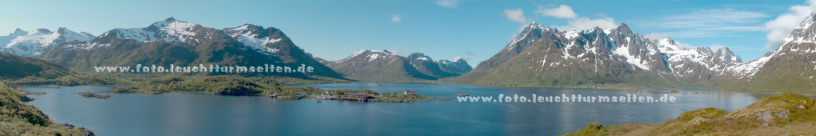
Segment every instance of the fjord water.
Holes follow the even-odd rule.
[[[309,86],[325,89],[369,89],[381,92],[402,92],[406,90],[416,91],[420,95],[455,100],[449,101],[425,101],[410,103],[365,103],[327,100],[319,103],[312,99],[294,100],[277,100],[259,96],[225,96],[189,93],[176,93],[161,95],[133,94],[111,94],[109,87],[85,86],[50,88],[23,88],[24,91],[41,92],[49,93],[45,95],[28,95],[36,100],[28,103],[39,108],[52,119],[61,123],[67,123],[92,129],[99,135],[553,135],[566,133],[594,122],[605,124],[642,123],[660,123],[673,118],[684,112],[709,107],[713,107],[731,111],[745,107],[763,97],[756,94],[722,92],[714,90],[696,89],[677,89],[681,93],[669,93],[669,89],[627,90],[550,88],[500,88],[457,85],[421,84],[387,84],[354,83],[350,84],[325,84]],[[496,98],[499,94],[510,95],[516,94],[527,96],[534,94],[541,96],[551,96],[567,94],[618,96],[632,94],[658,97],[664,93],[677,97],[677,103],[485,103],[457,102],[454,94],[467,94],[471,96],[492,96]],[[110,99],[94,99],[81,97],[78,93],[87,91],[110,95]]]

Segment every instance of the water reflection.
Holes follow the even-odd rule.
[[[659,123],[675,117],[681,113],[702,108],[713,107],[731,111],[747,106],[764,96],[745,93],[732,93],[701,89],[677,89],[680,93],[669,93],[670,89],[630,90],[543,88],[503,88],[454,85],[420,84],[325,84],[311,86],[326,89],[369,89],[381,92],[399,92],[411,90],[425,96],[449,99],[455,99],[454,94],[467,94],[471,96],[491,96],[495,98],[500,94],[530,96],[534,94],[541,96],[571,95],[596,96],[623,96],[633,94],[658,97],[658,95],[667,94],[677,97],[677,103],[477,103],[450,101],[426,101],[411,103],[357,103],[342,101],[325,101],[317,104],[314,100],[289,101],[249,96],[223,96],[199,94],[183,94],[179,93],[162,95],[124,94],[109,94],[110,88],[105,87],[85,86],[53,88],[24,88],[25,91],[46,92],[48,95],[32,95],[36,100],[29,103],[41,109],[53,119],[59,122],[68,123],[89,128],[101,135],[396,135],[550,135],[566,133],[593,122],[604,124],[645,123]],[[112,98],[104,100],[83,98],[76,93],[86,91],[104,93]]]

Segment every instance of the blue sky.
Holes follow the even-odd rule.
[[[777,1],[745,1],[737,0],[715,1],[653,1],[633,0],[597,1],[589,0],[567,1],[488,1],[437,0],[373,1],[362,0],[344,1],[204,1],[151,1],[0,1],[0,34],[4,35],[13,32],[17,27],[28,31],[40,28],[56,29],[62,26],[75,31],[84,31],[96,35],[115,28],[127,28],[146,27],[152,23],[170,17],[189,22],[216,28],[236,27],[246,23],[282,29],[297,45],[316,56],[329,60],[340,60],[361,49],[396,50],[398,54],[405,55],[415,52],[421,52],[435,59],[451,59],[457,56],[469,59],[469,63],[474,66],[498,52],[519,32],[521,27],[532,22],[565,30],[572,29],[585,29],[592,26],[615,27],[623,22],[636,32],[652,37],[671,36],[675,41],[691,46],[729,47],[746,62],[774,49],[774,45],[802,20],[805,15],[816,9],[814,2],[787,0]]]

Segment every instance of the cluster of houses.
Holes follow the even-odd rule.
[[[332,94],[328,91],[327,90],[325,94],[321,94],[317,99],[335,99],[342,100],[361,101],[367,101],[368,99],[368,94],[366,93],[348,93],[344,95],[336,96],[330,95]],[[408,90],[404,91],[405,96],[406,95],[416,95],[416,92],[414,91],[407,91]]]

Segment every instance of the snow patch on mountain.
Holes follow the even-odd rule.
[[[252,25],[247,24],[239,27],[233,28],[227,28],[226,31],[230,32],[230,36],[241,42],[246,46],[250,47],[255,50],[261,53],[269,55],[270,53],[274,53],[280,50],[276,48],[269,47],[266,45],[282,41],[282,38],[272,38],[268,36],[260,37],[257,33],[253,31],[248,28]]]
[[[733,72],[735,76],[742,77],[752,77],[759,69],[761,67],[767,62],[769,61],[772,56],[773,55],[766,55],[746,63],[738,63],[738,64],[727,67],[726,70],[727,71]]]
[[[379,56],[379,54],[375,53],[373,54],[371,54],[367,57],[369,58],[369,62],[372,61],[376,60]]]
[[[150,31],[146,30],[143,28],[131,28],[127,29],[121,28],[116,28],[118,29],[114,29],[116,35],[113,35],[119,38],[126,39],[132,39],[140,42],[144,42],[151,41],[157,39],[156,36],[155,32]],[[102,35],[109,35],[109,33],[106,33]]]
[[[360,51],[355,51],[352,55],[348,57],[337,61],[337,63],[343,63],[352,59],[357,58],[357,56],[364,55],[365,55],[365,57],[369,62],[374,61],[378,59],[391,57],[396,55],[391,52],[392,51],[386,50],[358,50]]]
[[[629,46],[631,46],[631,44],[629,44],[629,45],[616,48],[613,52],[613,53],[617,55],[622,56],[625,58],[627,63],[634,65],[644,70],[650,70],[650,65],[649,67],[648,61],[644,61],[644,60],[637,56],[633,56],[629,51]],[[627,41],[631,40],[631,38],[626,37]]]
[[[111,45],[109,44],[105,44],[99,43],[93,42],[95,43],[90,43],[74,44],[66,45],[66,47],[73,49],[80,49],[89,50],[94,48],[103,47],[107,47]]]
[[[698,48],[685,49],[681,48],[670,38],[664,38],[658,41],[658,49],[663,53],[667,55],[669,60],[670,64],[674,64],[681,63],[684,61],[690,61],[702,65],[710,70],[719,71],[716,66],[713,65],[708,58],[713,54],[708,54],[703,51],[709,48],[698,47]],[[683,65],[677,65],[673,66],[669,66],[675,69],[683,67]]]
[[[196,25],[194,24],[182,21],[176,20],[173,18],[168,18],[168,19],[154,23],[150,26],[146,28],[119,28],[112,30],[117,35],[113,35],[119,38],[126,39],[132,39],[141,42],[147,42],[160,40],[165,41],[170,41],[193,42],[188,40],[192,39],[196,34],[194,31]],[[109,32],[102,35],[108,35],[111,33]],[[200,42],[199,40],[194,42]]]
[[[779,52],[784,49],[791,48],[789,47],[784,47],[789,45],[789,43],[796,44],[812,43],[816,43],[816,33],[815,29],[810,29],[811,25],[815,22],[816,22],[816,14],[811,14],[811,15],[805,18],[800,25],[789,34],[780,44],[780,45],[775,52]]]
[[[192,37],[196,35],[196,33],[192,31],[195,25],[195,24],[180,21],[173,19],[172,20],[168,20],[154,23],[152,25],[160,28],[160,32],[164,32],[160,34],[166,34],[165,38],[176,38],[180,41],[185,42],[185,40]]]
[[[727,68],[728,71],[734,73],[734,75],[744,77],[751,77],[767,62],[771,59],[771,58],[789,53],[816,53],[816,49],[811,46],[802,46],[805,45],[809,45],[816,44],[816,28],[811,28],[816,21],[816,13],[805,18],[800,25],[789,34],[780,44],[775,51],[769,53],[761,57],[747,63],[744,63],[731,66]]]
[[[569,39],[573,39],[579,36],[579,33],[577,31],[573,30],[565,32],[565,38]]]

